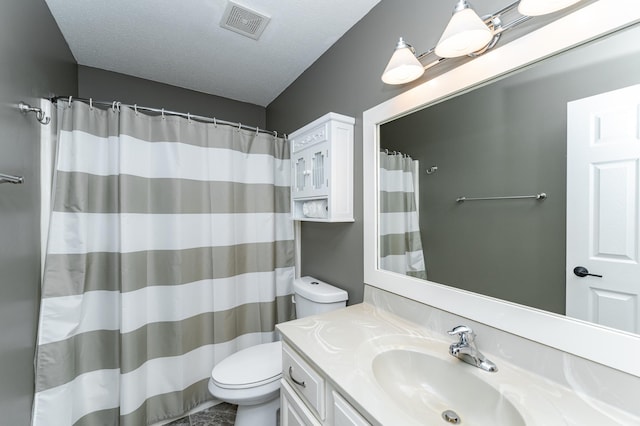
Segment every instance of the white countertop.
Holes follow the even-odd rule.
[[[448,347],[455,339],[444,340],[441,335],[369,304],[363,303],[342,309],[277,325],[285,341],[319,368],[319,372],[326,376],[345,398],[374,424],[389,426],[404,425],[445,424],[438,412],[431,418],[422,417],[419,422],[404,409],[390,399],[377,382],[371,366],[376,355],[394,349],[407,349],[432,354],[451,364],[451,368],[461,368],[483,380],[499,391],[515,406],[529,426],[578,425],[582,426],[627,425],[640,425],[640,418],[512,365],[495,355],[481,351],[498,366],[498,373],[489,373],[464,363],[449,355]]]

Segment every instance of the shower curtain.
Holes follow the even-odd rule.
[[[274,324],[291,318],[294,269],[293,226],[290,213],[290,164],[288,142],[270,135],[173,116],[151,116],[128,108],[100,109],[75,100],[71,106],[58,102],[58,145],[49,233],[43,283],[36,360],[36,389],[33,411],[33,425],[143,425],[180,415],[209,399],[207,384],[213,366],[232,352],[256,344],[275,340]]]
[[[379,175],[380,195],[379,231],[380,237],[380,268],[386,270],[403,274],[423,279],[427,279],[424,256],[422,247],[417,206],[417,197],[414,186],[418,161],[400,153],[389,153],[383,150],[380,154],[380,171]]]

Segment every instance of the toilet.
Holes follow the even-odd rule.
[[[276,426],[278,410],[280,406],[280,380],[282,376],[282,343],[278,341],[270,343],[256,345],[237,352],[224,359],[213,368],[208,386],[210,393],[218,400],[238,405],[235,426]],[[307,276],[294,280],[294,300],[297,319],[345,307],[348,296],[346,292],[314,278]]]

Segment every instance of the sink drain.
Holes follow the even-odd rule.
[[[451,424],[460,424],[461,420],[457,413],[451,410],[447,410],[442,413],[442,418],[447,422]]]

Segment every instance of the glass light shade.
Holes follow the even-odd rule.
[[[424,67],[418,60],[415,55],[409,47],[404,47],[400,48],[396,48],[389,62],[382,75],[382,81],[387,84],[402,84],[410,82],[422,76],[424,72]]]
[[[581,0],[521,0],[518,6],[518,12],[523,15],[528,16],[538,16],[552,13],[570,6],[580,1]]]
[[[493,37],[492,31],[489,28],[471,8],[466,8],[454,13],[435,49],[435,54],[444,58],[451,58],[468,55],[480,50],[489,44]]]

